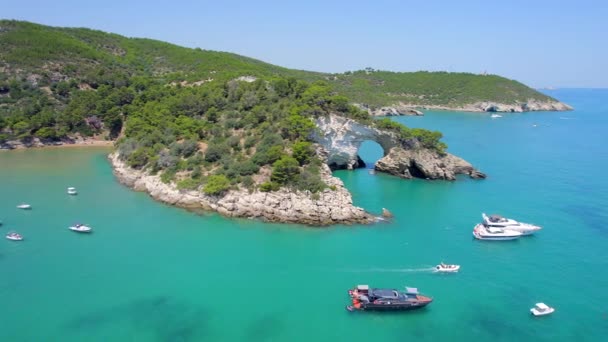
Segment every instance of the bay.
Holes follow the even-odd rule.
[[[577,108],[571,112],[509,113],[493,120],[488,113],[426,112],[424,117],[400,117],[392,119],[413,126],[442,131],[450,152],[463,157],[489,175],[485,180],[460,179],[455,182],[404,180],[363,170],[334,172],[352,192],[354,203],[378,214],[384,206],[396,215],[392,224],[319,228],[266,223],[247,219],[230,220],[215,214],[196,214],[156,202],[117,183],[105,157],[108,148],[69,148],[0,152],[0,232],[15,230],[25,236],[24,242],[0,241],[0,341],[264,341],[405,340],[430,341],[511,340],[600,341],[608,335],[607,293],[608,270],[608,182],[604,176],[607,167],[608,90],[566,89],[548,93]],[[343,309],[348,303],[346,290],[357,284],[385,287],[415,286],[435,300],[424,310],[398,314],[350,313]],[[495,213],[544,226],[537,235],[510,242],[486,242],[473,240],[471,232],[481,213]],[[532,318],[528,310],[539,300],[557,308],[552,317]],[[460,274],[436,275],[430,269],[440,261],[462,265]],[[360,152],[370,165],[383,154],[378,145],[365,143]],[[66,228],[76,220],[91,224],[95,230],[92,235],[79,235]],[[31,212],[15,209],[21,201],[33,205]],[[78,196],[66,195],[68,185],[78,188]]]

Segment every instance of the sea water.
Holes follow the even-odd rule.
[[[264,223],[256,220],[224,218],[215,214],[197,214],[155,202],[144,193],[134,192],[116,182],[106,157],[107,148],[69,148],[0,152],[0,232],[17,231],[26,238],[23,242],[0,240],[0,341],[404,341],[511,341],[515,340],[602,341],[608,336],[608,183],[605,174],[608,164],[608,90],[555,90],[549,94],[577,108],[571,112],[510,113],[494,119],[487,113],[426,112],[424,117],[392,118],[409,126],[441,130],[450,152],[463,157],[489,176],[484,180],[461,179],[454,181],[404,180],[364,169],[335,172],[353,194],[354,203],[375,214],[386,208],[396,215],[391,223],[323,228]],[[415,287],[435,300],[425,309],[399,313],[347,312],[347,290],[357,284],[392,288]],[[482,212],[499,214],[544,226],[536,235],[509,242],[474,241],[471,233]],[[362,158],[370,165],[383,154],[379,146],[367,142],[361,149]],[[557,308],[552,316],[534,318],[528,310],[538,301]],[[461,264],[459,274],[435,274],[431,268],[441,262]],[[95,231],[87,236],[67,230],[75,222],[91,224]],[[75,186],[80,194],[71,197],[65,192],[68,186]],[[28,212],[15,207],[24,201],[34,208]]]

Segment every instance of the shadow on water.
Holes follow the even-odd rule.
[[[573,216],[581,219],[585,225],[594,230],[603,234],[608,234],[608,229],[605,228],[608,221],[608,214],[604,208],[600,208],[592,205],[577,204],[563,207],[564,211]]]
[[[119,325],[129,322],[135,329],[145,332],[152,332],[156,339],[162,341],[191,341],[200,340],[203,336],[207,326],[208,316],[202,308],[190,305],[166,296],[158,296],[138,300],[125,304],[79,316],[68,323],[66,328],[74,333],[91,334],[100,329],[109,328],[113,325]]]
[[[285,312],[271,312],[258,317],[253,320],[246,330],[245,336],[243,337],[243,341],[249,340],[250,341],[265,341],[278,340],[282,331],[286,328],[286,323],[284,318],[289,313]]]

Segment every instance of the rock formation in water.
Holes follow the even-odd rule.
[[[160,176],[128,167],[119,157],[117,152],[108,156],[114,168],[114,172],[120,182],[136,190],[146,192],[159,201],[186,208],[197,208],[216,211],[224,216],[233,217],[256,218],[276,222],[299,223],[321,226],[335,224],[368,223],[375,221],[374,216],[353,205],[351,195],[338,178],[332,176],[331,169],[353,168],[361,166],[362,162],[357,153],[362,142],[368,140],[376,141],[385,150],[385,156],[375,164],[376,170],[407,178],[420,177],[418,178],[454,180],[457,174],[466,174],[473,178],[485,178],[484,174],[462,159],[450,154],[441,154],[435,151],[423,148],[414,140],[405,143],[392,132],[371,127],[337,115],[329,115],[317,119],[318,131],[313,138],[317,143],[317,153],[324,162],[321,169],[321,178],[329,187],[318,194],[291,190],[283,188],[278,191],[268,192],[233,189],[220,196],[207,195],[197,190],[178,190],[175,183],[163,183]]]
[[[379,129],[362,124],[350,119],[335,115],[331,115],[324,117],[318,118],[316,122],[319,129],[314,139],[328,151],[327,164],[333,169],[351,169],[363,166],[357,152],[364,141],[373,141],[379,144],[384,152],[384,157],[376,163],[375,168],[377,170],[405,178],[414,178],[455,180],[457,174],[463,174],[475,178],[485,178],[484,174],[475,169],[471,164],[460,158],[448,153],[440,153],[434,150],[423,148],[415,139],[404,142],[393,132]]]

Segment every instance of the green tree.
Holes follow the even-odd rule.
[[[273,166],[271,177],[271,181],[276,182],[280,184],[287,184],[294,180],[299,173],[300,172],[299,163],[295,158],[288,156],[284,156],[275,162]]]
[[[203,190],[204,193],[210,195],[219,195],[226,191],[230,188],[230,182],[228,178],[224,175],[213,175],[208,178]]]
[[[312,148],[312,143],[303,141],[299,141],[293,144],[292,151],[292,155],[299,163],[301,165],[307,164],[312,156],[314,152]]]

